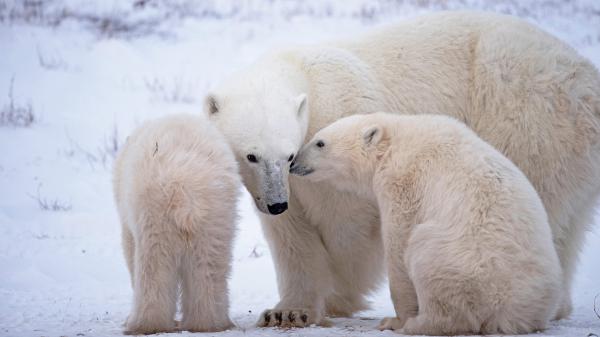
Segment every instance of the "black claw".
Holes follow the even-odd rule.
[[[280,312],[276,312],[275,315],[275,319],[277,320],[278,324],[281,324],[282,320],[282,313]]]
[[[295,322],[295,314],[292,312],[290,312],[288,316],[288,320],[291,322]]]
[[[307,314],[302,314],[300,318],[301,318],[302,322],[305,323],[307,322],[308,318]]]
[[[271,317],[270,313],[272,312],[268,311],[264,313],[264,316],[265,324],[269,324]]]

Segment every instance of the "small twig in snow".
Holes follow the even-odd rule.
[[[57,199],[50,201],[45,198],[41,196],[40,190],[42,184],[40,183],[37,188],[37,194],[35,195],[29,194],[30,197],[36,201],[40,209],[46,211],[68,211],[72,209],[71,204],[63,202]]]
[[[54,56],[45,56],[39,47],[36,47],[39,65],[43,68],[49,70],[58,70],[62,69],[65,70],[68,68],[66,63],[61,57],[56,55]]]
[[[259,253],[257,249],[259,247],[256,245],[251,252],[249,256],[249,257],[254,258],[258,258],[262,256],[263,254],[264,253]]]
[[[36,117],[33,111],[32,103],[27,103],[22,105],[15,102],[14,95],[14,88],[15,76],[11,78],[8,95],[8,104],[4,106],[0,112],[0,126],[28,127],[36,121]]]
[[[600,309],[598,308],[597,307],[597,300],[600,295],[600,294],[597,294],[594,299],[594,305],[593,310],[594,308],[594,312],[598,318],[599,320],[600,318]]]
[[[151,79],[145,78],[144,83],[147,90],[158,99],[168,103],[178,103],[191,104],[195,102],[194,94],[195,90],[195,84],[186,81],[182,78],[176,77],[170,82],[162,79],[156,78]]]
[[[96,164],[101,164],[102,167],[106,168],[111,161],[115,159],[120,148],[121,144],[116,123],[115,123],[108,137],[105,136],[102,146],[97,147],[95,152],[87,150],[80,145],[72,138],[66,129],[65,133],[71,148],[64,153],[68,156],[72,157],[79,153],[83,155],[92,169],[96,168]]]

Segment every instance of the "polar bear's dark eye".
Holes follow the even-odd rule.
[[[294,158],[294,154],[291,154],[288,158],[288,162],[291,162]]]
[[[252,154],[248,154],[247,157],[248,161],[253,162],[251,163],[256,163],[258,161],[256,156]]]
[[[318,140],[320,141],[317,141],[316,146],[320,148],[321,148],[325,146],[324,142],[322,140]]]

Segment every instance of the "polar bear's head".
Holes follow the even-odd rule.
[[[251,74],[239,75],[234,80],[222,85],[207,96],[205,100],[205,111],[227,139],[238,160],[241,174],[244,184],[252,196],[257,207],[261,212],[274,215],[282,213],[287,209],[289,192],[288,176],[289,166],[303,143],[308,125],[307,96],[302,91],[281,85],[281,78],[290,74],[278,74],[279,78],[269,78],[262,73],[255,76]]]
[[[291,166],[290,173],[308,178],[313,181],[327,181],[342,190],[354,192],[368,191],[370,187],[369,183],[372,179],[377,163],[382,151],[382,141],[385,135],[384,125],[378,119],[377,113],[372,115],[356,115],[340,119],[317,132],[309,142],[302,147]]]

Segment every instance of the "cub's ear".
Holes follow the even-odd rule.
[[[204,106],[204,110],[206,114],[210,117],[211,117],[216,114],[219,113],[219,108],[220,108],[216,98],[214,94],[208,94],[205,99]]]
[[[373,125],[368,127],[367,127],[362,130],[362,136],[364,144],[368,146],[375,145],[379,143],[382,138],[383,134],[383,132],[382,128],[378,125]]]
[[[297,109],[297,114],[300,118],[301,117],[306,114],[307,106],[307,98],[306,94],[303,93],[299,95],[294,99]]]

